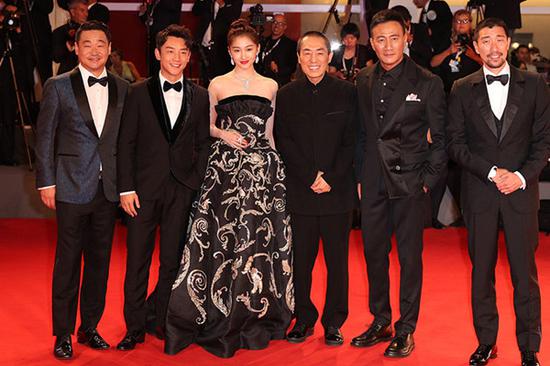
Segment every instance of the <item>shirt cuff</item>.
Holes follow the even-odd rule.
[[[123,196],[131,194],[135,194],[137,192],[135,191],[125,191],[127,192],[122,192],[118,195]]]
[[[489,181],[493,182],[493,178],[496,176],[497,170],[497,166],[493,166],[490,170],[487,176]]]
[[[39,190],[43,190],[51,188],[55,188],[57,186],[55,185],[49,185],[51,186],[47,186],[36,188]]]
[[[522,183],[522,187],[521,185],[520,189],[525,190],[526,188],[526,181],[522,174],[520,172],[516,171],[513,173],[516,174],[520,179]]]

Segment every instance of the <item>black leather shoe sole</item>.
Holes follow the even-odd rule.
[[[368,347],[375,345],[379,343],[384,342],[391,341],[393,337],[391,334],[390,336],[377,338],[373,341],[369,342],[365,342],[352,340],[350,343],[352,346],[361,348]]]
[[[384,352],[384,356],[386,357],[393,358],[403,358],[408,356],[411,354],[415,347],[413,344],[407,351],[399,351],[387,350]]]
[[[344,342],[344,340],[343,339],[337,340],[330,340],[325,338],[325,344],[331,346],[339,346],[343,344]]]
[[[307,337],[313,335],[313,329],[308,329],[303,337],[289,337],[287,336],[286,340],[291,343],[301,343],[305,341]]]
[[[497,353],[492,353],[489,358],[488,360],[482,361],[471,361],[470,359],[469,364],[471,366],[483,366],[488,364],[489,360],[497,358]]]

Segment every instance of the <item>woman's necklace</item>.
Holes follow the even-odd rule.
[[[250,86],[250,81],[255,77],[254,75],[248,78],[242,78],[238,77],[235,73],[233,73],[233,77],[238,80],[243,84],[243,88],[246,90],[248,90]]]

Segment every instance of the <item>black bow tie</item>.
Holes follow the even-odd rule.
[[[100,78],[99,79],[89,75],[88,82],[89,87],[91,87],[97,83],[104,87],[108,84],[108,80],[107,76]]]
[[[174,89],[176,92],[180,92],[182,89],[182,85],[181,81],[174,83],[173,84],[167,81],[164,81],[163,87],[163,91],[166,92],[170,90],[170,89]]]
[[[502,85],[506,85],[507,84],[509,80],[509,76],[508,74],[504,74],[504,75],[495,76],[491,75],[486,75],[487,81],[487,82],[489,85],[493,83],[495,81],[499,81]]]

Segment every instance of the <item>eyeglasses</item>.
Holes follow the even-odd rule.
[[[288,23],[284,22],[281,22],[275,21],[271,24],[273,24],[273,26],[284,26]]]
[[[470,22],[470,20],[468,19],[457,19],[454,21],[458,24],[469,24]]]

